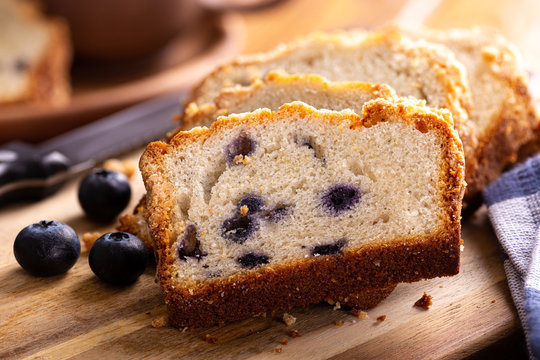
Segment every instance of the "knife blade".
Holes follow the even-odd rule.
[[[179,125],[173,122],[173,117],[181,112],[183,99],[187,98],[188,91],[184,91],[149,100],[58,136],[36,145],[15,141],[0,146],[0,206],[10,202],[25,200],[37,200],[52,194],[60,188],[66,180],[75,175],[91,168],[103,160],[119,155],[151,141],[163,138],[167,132]]]

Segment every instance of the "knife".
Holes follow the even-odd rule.
[[[43,198],[57,191],[71,177],[91,168],[101,161],[121,154],[154,140],[163,138],[167,132],[178,126],[171,119],[182,110],[182,100],[187,98],[187,89],[179,93],[171,94],[144,102],[58,136],[37,145],[16,141],[10,142],[0,147],[0,205],[10,202],[25,200],[35,200]]]

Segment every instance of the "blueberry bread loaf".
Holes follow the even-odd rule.
[[[220,118],[209,128],[195,128],[188,132],[180,132],[167,144],[160,142],[151,143],[142,156],[140,165],[147,192],[148,223],[156,248],[158,263],[157,275],[168,306],[171,323],[176,326],[205,326],[252,316],[269,310],[282,309],[343,297],[369,290],[388,287],[395,283],[456,274],[459,268],[461,199],[464,191],[464,163],[462,145],[454,129],[449,112],[429,109],[412,100],[393,100],[377,99],[364,104],[362,117],[350,111],[317,110],[300,102],[283,105],[276,113],[266,109]]]
[[[466,197],[472,202],[489,183],[497,178],[508,164],[516,161],[518,152],[521,146],[533,139],[540,124],[529,89],[527,75],[524,71],[518,51],[500,35],[490,30],[476,27],[471,29],[458,29],[443,31],[424,29],[414,31],[410,29],[394,29],[414,38],[420,38],[446,46],[466,68],[472,97],[473,106],[469,118],[477,138],[475,154],[477,165],[475,172],[469,175]]]
[[[234,61],[217,69],[207,77],[193,90],[191,98],[187,103],[185,113],[181,118],[183,129],[188,129],[196,125],[201,113],[216,111],[214,99],[223,89],[250,85],[253,81],[264,78],[270,71],[280,71],[290,74],[317,74],[331,81],[356,81],[387,84],[394,89],[399,96],[406,97],[411,96],[425,101],[429,107],[449,109],[463,144],[467,163],[467,172],[474,170],[475,162],[473,157],[476,137],[473,130],[468,123],[468,112],[471,107],[471,95],[463,65],[455,59],[454,54],[443,46],[422,41],[412,40],[396,31],[366,32],[357,30],[330,34],[317,33],[297,41],[281,45],[270,52],[243,56]]]
[[[42,15],[34,2],[22,0],[1,0],[0,5],[0,104],[27,103],[36,103],[57,105],[66,103],[70,95],[70,87],[68,78],[71,55],[71,49],[67,27],[60,19],[47,18]]]
[[[249,87],[225,90],[216,97],[216,111],[201,111],[197,114],[193,114],[199,124],[210,126],[216,119],[218,114],[225,115],[232,113],[252,111],[262,107],[278,110],[282,104],[299,100],[318,108],[334,110],[352,109],[360,113],[364,104],[370,100],[381,98],[392,99],[396,96],[394,91],[386,85],[352,82],[329,82],[317,75],[282,75],[278,73],[271,73],[262,81],[257,81]],[[132,214],[125,214],[119,219],[120,223],[118,230],[132,233],[141,239],[150,251],[153,251],[153,244],[147,221],[148,215],[145,196],[137,205]],[[376,305],[390,294],[394,286],[381,289],[373,289],[342,297],[337,299],[341,304],[358,309],[367,309]]]

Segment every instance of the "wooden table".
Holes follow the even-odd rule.
[[[329,304],[293,309],[290,313],[298,319],[295,325],[288,327],[281,321],[279,312],[273,317],[247,319],[219,328],[183,331],[168,327],[152,328],[152,320],[165,315],[166,310],[150,267],[134,285],[127,287],[113,287],[99,281],[89,269],[87,252],[83,253],[75,266],[67,274],[50,278],[35,278],[26,274],[14,260],[12,245],[16,234],[28,224],[45,219],[58,220],[68,223],[80,234],[89,231],[105,232],[114,226],[98,226],[85,218],[78,204],[76,195],[79,179],[73,179],[58,193],[38,203],[12,206],[0,209],[0,358],[79,359],[137,358],[184,358],[207,359],[215,358],[344,359],[377,359],[460,358],[497,353],[499,358],[524,356],[519,323],[508,289],[496,240],[484,210],[463,225],[464,249],[460,274],[454,277],[434,279],[411,284],[401,284],[382,304],[368,312],[369,318],[361,320],[344,310],[334,310]],[[264,12],[244,14],[247,32],[246,52],[265,50],[282,40],[287,40],[315,29],[327,29],[357,25],[373,26],[395,17],[403,1],[380,1],[375,9],[372,1],[338,0],[332,1],[290,0]],[[443,26],[454,23],[461,25],[475,22],[497,24],[493,19],[503,19],[501,28],[522,45],[530,63],[537,48],[528,48],[530,34],[521,38],[503,15],[496,17],[493,5],[483,12],[477,10],[487,3],[504,7],[515,17],[514,24],[523,28],[538,8],[534,1],[516,1],[514,7],[508,7],[509,1],[448,1],[441,5],[427,22]],[[427,311],[412,306],[424,291],[433,296],[433,306]],[[131,207],[144,191],[139,175],[131,180],[134,194]],[[124,157],[135,162],[141,153],[141,148]],[[218,339],[217,344],[210,344],[202,340],[207,333]],[[291,339],[287,334],[293,328],[303,336]],[[387,315],[384,322],[375,321],[379,315]],[[287,345],[280,344],[283,338],[289,339]],[[462,10],[465,3],[469,4],[468,11]],[[344,321],[342,326],[336,325],[336,321]]]

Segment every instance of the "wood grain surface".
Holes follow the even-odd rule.
[[[134,359],[153,358],[223,359],[274,358],[276,349],[281,348],[280,359],[349,359],[353,358],[370,359],[391,358],[408,359],[431,358],[463,358],[517,331],[518,322],[507,287],[496,242],[484,210],[476,218],[464,224],[463,235],[465,243],[460,274],[453,277],[432,279],[412,284],[400,284],[392,294],[376,308],[368,311],[368,319],[361,320],[344,309],[334,310],[328,303],[293,309],[290,313],[297,318],[296,324],[287,327],[281,319],[282,312],[263,318],[251,318],[224,326],[182,332],[170,327],[152,328],[152,320],[166,315],[166,309],[154,278],[154,270],[151,266],[134,285],[125,287],[107,285],[96,278],[89,268],[87,252],[83,253],[75,266],[66,274],[49,278],[34,278],[19,267],[13,256],[12,243],[19,230],[32,222],[48,219],[66,222],[81,234],[87,231],[105,232],[113,226],[98,226],[85,218],[77,202],[76,195],[78,183],[76,178],[59,193],[37,204],[13,205],[0,211],[0,300],[0,358],[63,359],[126,358]],[[433,296],[433,306],[427,311],[412,306],[425,292]],[[131,180],[134,192],[132,203],[143,193],[142,180],[137,176]],[[303,336],[292,339],[286,334],[294,328]],[[207,334],[217,339],[217,344],[210,344],[203,340]],[[128,157],[135,162],[140,152],[135,152]],[[380,322],[375,319],[386,314],[386,321]],[[286,346],[279,342],[284,338],[289,339]],[[344,321],[343,327],[336,325],[336,321]]]
[[[47,219],[66,222],[80,234],[89,231],[105,232],[112,229],[112,225],[102,226],[86,220],[78,204],[76,193],[79,179],[73,179],[58,193],[40,202],[0,208],[0,359],[103,359],[118,358],[141,359],[245,359],[249,358],[314,359],[456,359],[478,354],[502,340],[520,336],[520,327],[509,293],[496,240],[484,210],[463,224],[464,251],[459,275],[400,285],[383,303],[368,312],[369,318],[361,320],[343,309],[335,310],[330,305],[320,304],[289,311],[298,321],[288,328],[281,320],[281,312],[271,316],[248,319],[221,327],[184,331],[168,327],[154,328],[151,321],[167,315],[151,266],[132,287],[115,287],[102,283],[93,275],[88,265],[88,254],[84,251],[75,266],[66,274],[49,278],[34,278],[19,267],[14,258],[12,249],[14,237],[24,227],[36,221]],[[289,0],[272,9],[243,15],[247,30],[246,52],[267,50],[279,42],[313,31],[355,26],[376,26],[392,19],[405,1],[337,0]],[[427,23],[437,26],[488,24],[498,27],[496,19],[505,25],[501,29],[517,30],[510,24],[524,18],[520,32],[526,31],[523,24],[534,16],[527,13],[539,8],[527,0],[513,1],[493,0],[487,8],[484,0],[464,1],[445,0]],[[530,49],[534,32],[520,43],[529,63],[540,63],[533,55],[538,49]],[[433,306],[427,311],[412,306],[424,291],[433,296]],[[138,174],[131,182],[133,189],[132,207],[144,191]],[[511,10],[513,18],[492,15],[498,9]],[[142,150],[138,149],[125,157],[136,162]],[[303,336],[292,339],[286,334],[294,328]],[[216,338],[217,344],[204,342],[206,334]],[[375,319],[386,314],[386,321],[380,322]],[[283,338],[289,340],[287,345],[280,344]],[[336,321],[344,321],[342,326],[336,325]]]

